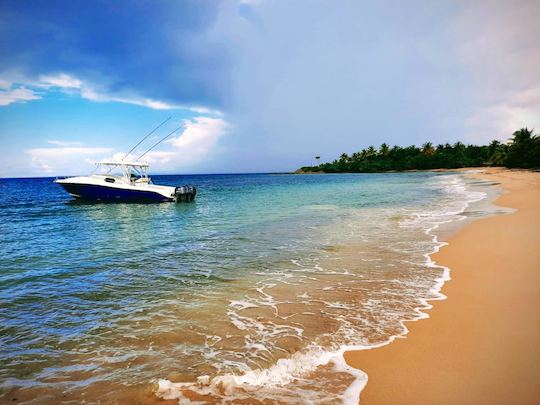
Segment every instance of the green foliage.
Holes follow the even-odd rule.
[[[501,166],[525,168],[540,168],[540,137],[527,128],[523,128],[513,133],[513,137],[508,144],[503,144],[498,141],[493,141],[487,146],[466,145],[460,142],[451,145],[447,143],[434,146],[431,142],[427,142],[420,147],[414,146],[403,147],[397,146],[391,147],[384,142],[379,149],[372,146],[350,155],[343,153],[338,160],[311,167],[302,167],[300,171],[309,172],[325,172],[329,173],[344,172],[371,172],[413,170],[417,169],[424,170],[443,168],[448,169],[466,167],[491,166]]]
[[[512,143],[509,147],[504,160],[504,165],[511,168],[529,168],[540,167],[540,138],[538,135],[534,136],[532,131],[525,128],[523,128],[513,133]]]

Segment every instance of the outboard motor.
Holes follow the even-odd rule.
[[[194,200],[196,193],[196,188],[195,186],[187,185],[183,185],[185,186],[180,186],[175,188],[175,193],[176,201],[179,202],[190,202]]]

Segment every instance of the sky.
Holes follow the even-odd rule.
[[[114,1],[88,0],[0,1],[0,177],[21,177],[87,174],[97,160],[121,158],[152,129],[169,119],[129,157],[135,159],[166,134],[172,135],[142,158],[151,164],[151,173],[230,173],[291,171],[314,162],[314,155],[328,162],[342,154],[385,142],[392,145],[457,142],[485,144],[494,139],[506,141],[514,130],[524,127],[540,129],[540,0],[431,1],[319,0],[250,0]]]

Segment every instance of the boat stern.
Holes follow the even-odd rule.
[[[174,195],[176,203],[177,202],[190,202],[194,200],[197,191],[195,186],[189,185],[183,185],[185,186],[180,186],[175,188]]]

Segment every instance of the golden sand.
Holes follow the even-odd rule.
[[[469,224],[449,239],[449,245],[433,256],[434,261],[451,269],[451,280],[445,284],[442,291],[448,298],[442,301],[434,301],[427,320],[406,323],[410,331],[407,336],[381,348],[363,351],[348,352],[345,356],[348,363],[367,372],[369,380],[360,398],[362,404],[540,404],[540,172],[489,169],[477,176],[499,182],[506,193],[497,200],[495,204],[518,209],[515,213],[482,219]]]

